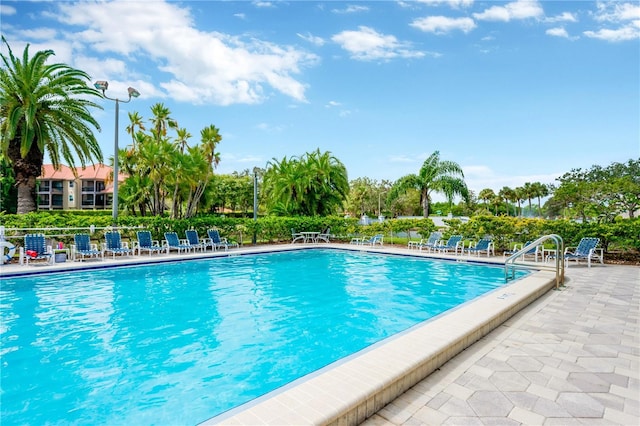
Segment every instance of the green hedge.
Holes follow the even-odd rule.
[[[260,217],[255,221],[251,218],[229,217],[217,215],[204,215],[188,219],[174,219],[156,216],[150,217],[123,216],[118,219],[118,226],[149,229],[155,239],[161,240],[165,231],[174,231],[183,236],[186,229],[195,229],[203,237],[210,228],[218,228],[222,235],[239,242],[251,243],[254,232],[259,243],[277,243],[290,241],[292,228],[297,232],[308,231],[320,231],[329,227],[332,233],[338,240],[349,241],[352,236],[370,236],[382,232],[386,238],[413,230],[425,237],[437,228],[430,219],[393,219],[360,227],[358,219],[334,216],[326,217]],[[522,243],[547,234],[557,234],[562,237],[566,246],[576,246],[582,237],[597,237],[601,239],[601,245],[605,250],[640,251],[640,219],[619,219],[612,223],[582,223],[566,220],[554,220],[483,216],[477,216],[464,223],[457,219],[444,220],[450,226],[442,230],[444,239],[453,234],[462,234],[466,240],[477,240],[488,235],[494,239],[498,251],[506,249],[516,242]],[[87,228],[91,225],[101,228],[110,226],[112,221],[110,212],[39,212],[22,215],[0,214],[0,223],[7,228]],[[122,233],[125,239],[135,240],[135,229],[123,229]],[[103,240],[103,230],[98,230],[91,237],[95,240]],[[67,244],[72,243],[72,236],[59,238]],[[407,237],[394,242],[406,243]],[[56,230],[44,234],[60,234]]]

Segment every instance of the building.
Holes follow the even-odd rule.
[[[76,168],[78,177],[74,176],[73,169],[62,164],[59,170],[55,170],[52,164],[44,164],[41,175],[37,180],[37,201],[39,210],[79,210],[83,209],[94,210],[112,209],[113,186],[111,180],[112,168],[103,164],[89,165],[84,168]],[[124,176],[119,173],[119,182],[124,182]]]

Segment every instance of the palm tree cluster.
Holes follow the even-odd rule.
[[[279,161],[275,159],[268,163],[263,179],[263,197],[268,211],[272,214],[293,216],[297,215],[312,216],[333,214],[340,211],[349,192],[349,186],[346,168],[340,161],[329,152],[321,153],[319,149],[299,157],[284,158]]]
[[[129,113],[130,123],[126,129],[132,138],[132,145],[120,150],[118,154],[123,172],[128,176],[123,185],[120,194],[122,204],[132,213],[163,215],[166,211],[171,200],[171,217],[192,217],[197,213],[200,202],[213,176],[214,168],[219,164],[220,156],[216,149],[222,138],[218,128],[211,124],[200,131],[200,145],[189,146],[189,140],[192,136],[185,128],[179,128],[177,121],[172,118],[170,110],[160,102],[152,106],[151,130],[147,133],[141,116],[137,112]],[[168,135],[168,130],[174,130],[176,134],[172,137]]]
[[[538,216],[542,216],[542,212],[541,199],[549,195],[549,187],[543,183],[537,182],[532,183],[527,182],[521,187],[517,187],[514,189],[505,186],[496,194],[491,188],[486,188],[480,191],[478,195],[478,199],[483,201],[486,206],[490,204],[494,209],[494,213],[498,215],[498,209],[506,202],[517,203],[517,211],[514,210],[514,216],[522,216],[522,202],[527,199],[530,213],[532,210],[532,199],[537,198],[538,210]],[[507,205],[507,215],[509,215],[509,205]]]
[[[100,126],[90,113],[90,108],[102,108],[89,98],[101,96],[100,92],[87,84],[90,80],[87,73],[59,63],[47,64],[48,60],[54,55],[53,50],[38,51],[30,57],[28,44],[24,49],[22,60],[14,55],[6,40],[1,37],[8,50],[8,55],[0,54],[2,61],[0,72],[0,132],[3,157],[8,159],[13,171],[18,193],[17,213],[21,214],[36,211],[36,178],[41,175],[44,156],[47,151],[54,167],[58,168],[62,160],[74,167],[76,155],[83,167],[89,162],[102,160],[102,153],[93,130],[100,130]]]

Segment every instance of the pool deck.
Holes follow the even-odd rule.
[[[554,287],[553,274],[545,270],[509,284],[461,307],[384,341],[256,400],[209,420],[205,424],[324,424],[419,425],[457,424],[468,425],[516,425],[520,424],[569,425],[575,424],[622,425],[640,425],[640,268],[631,266],[595,265],[591,268],[573,263],[566,270],[566,285],[559,290],[548,290]],[[2,265],[0,275],[40,272],[117,264],[203,257],[198,255],[138,256],[128,259],[63,263],[51,266]],[[226,254],[273,251],[295,247],[289,244],[236,249]],[[418,254],[406,249],[386,247],[374,251],[398,254]],[[354,248],[344,244],[320,244],[324,247]],[[459,260],[484,260],[488,258],[450,257]],[[498,256],[487,260],[498,263],[504,260]]]

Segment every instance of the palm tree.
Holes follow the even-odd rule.
[[[90,113],[89,107],[102,108],[89,98],[93,96],[101,97],[100,92],[87,84],[90,79],[86,73],[63,64],[46,64],[50,57],[55,55],[52,50],[38,51],[30,58],[29,45],[25,47],[22,58],[15,57],[5,38],[1,37],[8,49],[8,57],[0,53],[3,65],[0,69],[0,128],[2,151],[8,159],[14,172],[18,193],[17,214],[23,214],[36,210],[36,179],[41,173],[45,151],[49,154],[52,164],[58,168],[62,159],[75,170],[75,158],[79,160],[83,167],[90,161],[103,162],[102,152],[92,129],[100,130],[100,126]]]
[[[525,182],[523,189],[522,187],[524,197],[528,200],[529,209],[530,215],[532,211],[532,208],[531,201],[534,196],[534,189],[533,185],[529,182]]]
[[[499,191],[499,195],[506,201],[512,202],[516,202],[517,200],[517,196],[515,190],[512,189],[506,186],[505,186]],[[509,215],[509,208],[507,208],[507,215]],[[517,215],[517,212],[514,212],[514,216]]]
[[[485,188],[479,192],[478,197],[479,199],[483,200],[486,209],[486,207],[488,202],[493,200],[494,199],[496,195],[493,190],[489,188]]]
[[[543,184],[540,182],[534,182],[532,185],[532,195],[538,198],[538,214],[541,218],[542,215],[541,206],[541,198],[549,195],[549,189],[547,185]]]
[[[449,194],[459,195],[466,199],[468,198],[469,194],[466,184],[464,182],[464,175],[462,169],[457,163],[450,161],[441,161],[439,151],[435,151],[424,162],[418,174],[407,175],[399,179],[393,186],[389,195],[390,199],[395,199],[401,194],[412,188],[420,191],[420,200],[423,210],[423,214],[425,218],[429,216],[429,207],[432,192],[449,192]]]
[[[160,139],[166,136],[168,128],[177,129],[178,126],[177,121],[170,117],[171,113],[169,109],[161,103],[155,103],[151,108],[153,116],[151,120],[153,127],[151,131],[156,139]]]
[[[213,124],[201,130],[201,144],[199,147],[191,148],[190,152],[195,168],[198,172],[193,176],[198,176],[197,182],[192,183],[187,204],[186,217],[192,217],[196,212],[197,207],[215,168],[220,163],[220,154],[216,151],[217,145],[221,142],[222,138],[218,129]]]
[[[133,144],[135,148],[136,140],[136,127],[140,131],[146,130],[142,118],[138,112],[128,112],[128,116],[131,123],[126,127],[126,132],[131,135]]]

